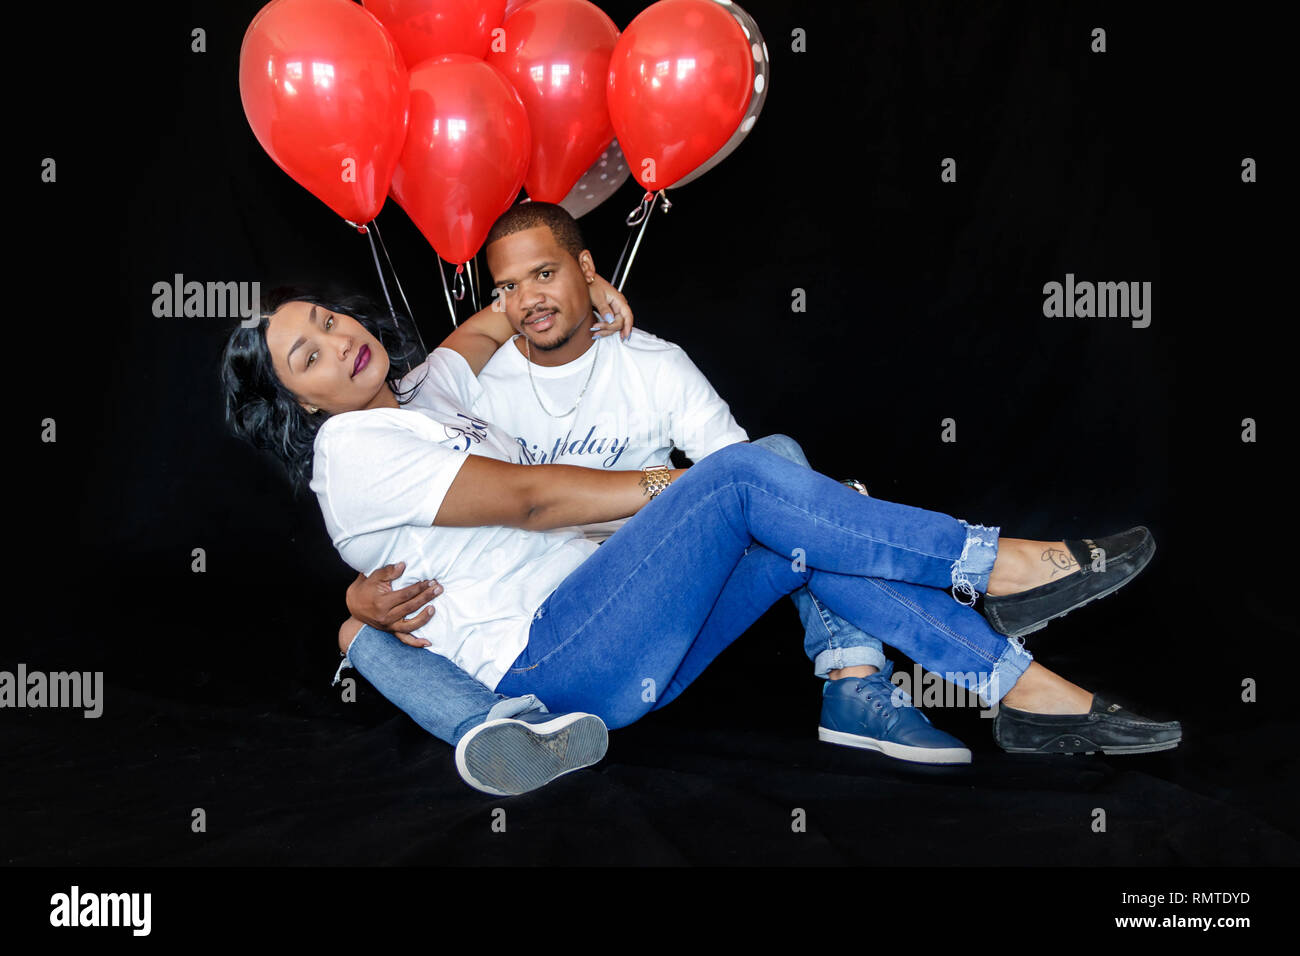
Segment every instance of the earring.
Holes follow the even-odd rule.
[[[587,283],[590,284],[594,281],[593,277],[587,277],[586,280]]]
[[[307,410],[309,414],[314,414],[318,413],[319,409],[315,406],[309,406]]]

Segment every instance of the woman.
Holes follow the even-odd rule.
[[[671,701],[732,640],[779,598],[804,585],[838,613],[999,708],[994,735],[1008,751],[1135,752],[1175,747],[1182,736],[1177,722],[1156,723],[1107,703],[1035,663],[1020,643],[997,632],[970,606],[977,591],[998,597],[1004,612],[1031,608],[1037,619],[1018,623],[1021,634],[1131,580],[1153,547],[1144,528],[1098,542],[1117,572],[1092,573],[1078,543],[998,538],[998,529],[860,495],[836,481],[746,444],[729,446],[688,470],[604,472],[569,465],[513,465],[509,439],[469,413],[472,377],[514,332],[505,316],[486,309],[457,329],[415,372],[403,377],[411,357],[399,333],[349,302],[298,294],[271,303],[259,327],[234,331],[222,363],[229,419],[238,433],[277,454],[293,475],[316,491],[333,542],[349,565],[364,573],[408,555],[422,555],[423,567],[406,569],[408,579],[437,578],[444,586],[441,610],[418,632],[432,647],[493,690],[513,696],[536,694],[554,708],[594,712],[616,729]],[[1060,572],[1038,558],[1049,546],[1077,556],[1081,588],[1058,589]],[[628,516],[634,517],[599,549],[569,527]],[[418,687],[393,701],[418,720]],[[602,280],[592,296],[609,294]]]

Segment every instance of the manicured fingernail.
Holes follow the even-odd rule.
[[[435,585],[433,592],[435,595],[439,595],[443,593],[443,589],[441,585]]]
[[[605,323],[611,323],[614,321],[614,317],[612,313],[605,313],[604,318]]]
[[[602,325],[591,326],[590,331],[598,331],[602,329]]]

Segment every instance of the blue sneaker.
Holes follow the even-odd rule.
[[[823,691],[823,705],[818,731],[819,740],[846,746],[877,751],[900,760],[934,764],[971,763],[971,753],[960,740],[932,726],[923,713],[911,703],[910,696],[892,683],[887,675],[889,670],[862,678],[849,677],[826,681]]]
[[[488,720],[467,732],[457,744],[455,755],[457,770],[468,785],[483,792],[496,795],[518,795],[543,786],[559,776],[597,763],[607,751],[608,733],[605,723],[596,715],[576,712],[567,714],[529,713],[515,717]]]

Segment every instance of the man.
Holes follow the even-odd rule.
[[[674,446],[694,462],[729,444],[749,440],[727,406],[681,348],[638,329],[619,337],[594,338],[588,285],[596,274],[576,221],[558,205],[532,201],[512,207],[495,222],[485,244],[496,300],[520,334],[499,350],[480,373],[473,414],[508,431],[518,442],[520,463],[557,463],[626,471],[666,463]],[[818,676],[826,679],[818,737],[829,742],[878,751],[901,759],[931,763],[969,763],[971,753],[957,739],[938,730],[893,687],[879,641],[840,618],[804,589],[792,594],[805,628],[805,646]],[[536,698],[503,699],[446,660],[446,678],[438,692],[446,722],[425,728],[457,747],[457,767],[470,785],[489,792],[524,792],[603,756],[604,738],[591,725],[593,715],[550,715]],[[346,652],[362,625],[392,632],[412,648],[428,645],[412,634],[436,612],[437,582],[391,589],[404,566],[381,568],[349,587],[348,606],[353,617],[340,632],[340,648]],[[756,443],[808,467],[799,445],[785,436],[771,436]],[[609,537],[624,521],[581,529],[596,541]],[[588,746],[571,748],[568,738],[582,738]],[[677,675],[684,684],[697,675]]]

